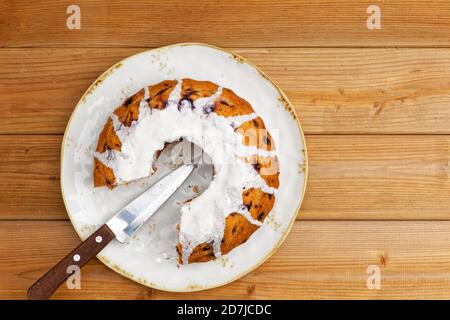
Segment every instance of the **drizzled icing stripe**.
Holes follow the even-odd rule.
[[[267,150],[259,148],[255,146],[246,146],[241,144],[237,147],[236,151],[236,155],[240,156],[241,157],[247,157],[255,155],[262,157],[275,157],[277,154],[275,150]]]
[[[194,101],[193,104],[195,108],[199,108],[206,109],[210,106],[213,106],[217,98],[219,98],[222,93],[223,88],[220,86],[219,86],[215,93],[212,95],[208,97],[199,98]],[[209,113],[213,111],[212,107],[209,112],[206,113]]]
[[[251,215],[248,209],[243,205],[242,205],[230,213],[229,215],[234,212],[241,214],[243,216],[251,223],[258,226],[260,226],[263,224],[258,220],[254,219]]]
[[[263,185],[259,185],[256,187],[253,185],[249,184],[245,185],[245,183],[242,187],[245,189],[250,189],[252,188],[259,189],[263,192],[267,194],[277,195],[276,194],[278,190],[279,189],[272,187],[268,186],[265,182]]]
[[[143,100],[142,98],[139,104],[140,108],[140,109],[145,108],[149,108],[149,104],[148,101],[150,97],[149,91],[149,87],[147,86],[145,86],[144,89],[144,95]]]
[[[230,124],[233,128],[237,128],[243,124],[244,123],[253,120],[258,117],[257,113],[255,112],[252,113],[244,115],[233,116],[225,118],[230,122]]]

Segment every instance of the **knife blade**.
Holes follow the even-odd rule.
[[[160,180],[131,202],[111,218],[106,224],[115,235],[117,240],[122,243],[124,243],[145,223],[178,188],[187,178],[194,169],[194,165],[190,164],[186,164],[181,166]]]
[[[166,201],[190,175],[196,166],[190,163],[181,166],[158,181],[117,213],[112,218],[86,239],[31,286],[28,291],[28,298],[32,300],[37,300],[48,299],[64,281],[72,275],[77,266],[79,269],[94,257],[109,243],[115,239],[122,243],[126,242]]]

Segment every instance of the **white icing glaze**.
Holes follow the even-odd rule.
[[[253,224],[262,225],[259,221],[253,219],[242,201],[242,193],[245,189],[252,188],[260,189],[267,193],[276,193],[276,189],[269,187],[251,165],[243,161],[241,157],[257,154],[264,156],[275,156],[275,152],[242,145],[242,135],[233,129],[245,122],[253,119],[258,115],[254,114],[226,118],[213,113],[203,113],[205,109],[212,106],[217,97],[221,94],[222,87],[211,97],[197,99],[192,109],[187,100],[178,108],[181,92],[181,81],[178,81],[169,98],[166,108],[162,110],[150,109],[147,102],[149,95],[147,86],[143,98],[140,103],[139,120],[128,127],[122,125],[116,116],[112,116],[115,131],[122,143],[121,151],[109,150],[95,156],[107,166],[113,169],[118,184],[148,177],[153,171],[152,167],[156,153],[164,148],[165,142],[171,142],[184,138],[201,147],[210,157],[215,169],[215,175],[208,188],[199,196],[182,206],[179,238],[183,247],[182,260],[185,264],[194,247],[204,242],[213,243],[215,256],[220,256],[220,246],[223,235],[225,218],[232,212],[239,212]]]

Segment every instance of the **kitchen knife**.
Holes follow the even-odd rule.
[[[72,269],[74,265],[80,268],[94,257],[109,243],[114,239],[124,243],[148,220],[188,177],[196,166],[192,164],[186,164],[181,166],[160,180],[127,205],[65,257],[29,288],[28,293],[28,298],[32,300],[48,299],[56,290],[72,273],[67,272],[68,268]]]

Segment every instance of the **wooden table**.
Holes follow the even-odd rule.
[[[183,298],[450,298],[450,5],[449,1],[311,1],[301,0],[203,1],[195,5],[173,0],[157,1],[50,1],[0,0],[0,242],[0,298],[25,298],[26,289],[45,271],[79,241],[68,219],[60,194],[60,145],[65,126],[76,103],[91,82],[109,66],[123,58],[146,49],[179,42],[203,42],[229,48],[251,60],[274,79],[292,100],[304,127],[309,153],[310,175],[303,207],[291,232],[278,252],[259,268],[234,283],[208,291],[184,294],[163,292],[144,287],[120,276],[95,260],[82,270],[82,290],[59,289],[54,298],[91,298],[130,299]],[[81,8],[81,30],[70,30],[66,28],[67,8],[72,3]],[[381,9],[381,30],[369,30],[366,25],[368,5],[376,3]],[[381,289],[368,289],[368,266],[375,266],[381,271]]]

